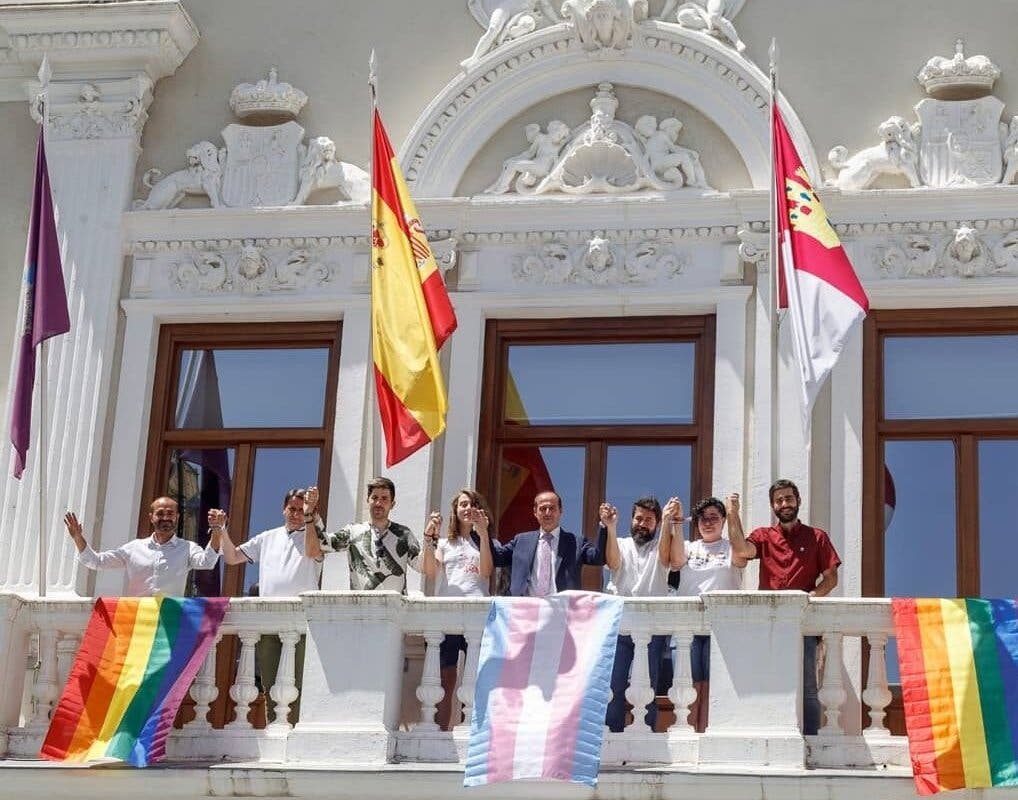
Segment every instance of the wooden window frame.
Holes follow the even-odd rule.
[[[958,555],[957,596],[980,596],[978,495],[978,441],[996,438],[1018,438],[1018,418],[949,418],[926,420],[888,420],[884,419],[883,344],[887,337],[970,336],[1001,334],[1018,335],[1018,311],[1012,307],[988,308],[885,310],[870,311],[864,327],[863,398],[863,439],[864,443],[863,492],[862,590],[863,596],[884,596],[884,488],[883,484],[884,442],[888,440],[948,440],[954,442],[956,457],[956,551]]]
[[[586,448],[585,481],[580,520],[596,519],[598,506],[604,495],[607,448],[616,445],[636,445],[654,442],[691,445],[693,450],[691,469],[691,504],[712,482],[715,340],[715,315],[615,318],[491,319],[486,323],[477,469],[477,485],[493,502],[498,494],[498,452],[506,444],[581,446]],[[684,424],[560,425],[519,426],[506,424],[503,417],[510,345],[613,344],[650,342],[692,342],[695,346],[693,374],[693,422]]]

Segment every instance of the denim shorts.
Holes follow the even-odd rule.
[[[692,682],[698,682],[709,680],[710,664],[710,636],[706,635],[695,635],[693,639],[691,647],[691,664]]]
[[[460,650],[465,653],[467,649],[467,644],[464,635],[446,635],[441,643],[439,651],[440,655],[439,659],[441,668],[456,667],[458,663]]]

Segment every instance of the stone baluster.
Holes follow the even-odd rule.
[[[467,651],[463,675],[457,691],[457,697],[463,707],[463,720],[454,728],[468,733],[470,731],[475,694],[480,645],[482,634],[482,628],[470,628],[465,631],[465,636],[467,643]]]
[[[842,705],[847,697],[842,676],[843,663],[842,652],[843,635],[839,632],[829,632],[824,635],[823,639],[826,649],[823,673],[823,683],[818,694],[825,716],[825,723],[817,733],[825,735],[842,735],[843,731],[840,718]]]
[[[648,646],[651,636],[646,630],[634,629],[632,635],[635,651],[630,674],[630,684],[626,694],[627,701],[633,706],[634,725],[627,728],[626,732],[645,732],[645,724],[646,706],[655,700],[655,690],[651,683],[649,673]]]
[[[870,723],[864,731],[864,736],[891,736],[885,722],[886,708],[892,699],[887,680],[885,651],[887,639],[886,634],[871,634],[867,636],[870,649],[866,687],[862,694],[863,702],[869,707]]]
[[[80,634],[74,633],[60,633],[57,641],[56,648],[57,670],[57,682],[59,687],[65,686],[72,666],[80,644],[81,638]]]
[[[692,634],[685,632],[678,632],[673,635],[675,647],[675,658],[673,683],[669,696],[675,709],[676,721],[674,729],[684,733],[693,732],[693,726],[688,723],[688,710],[697,696],[692,681],[690,657]]]
[[[47,728],[54,705],[60,694],[60,686],[57,680],[57,644],[59,632],[53,629],[44,629],[39,632],[39,667],[34,690],[34,711],[30,723],[31,727],[40,728]]]
[[[238,636],[241,643],[241,647],[235,682],[230,688],[229,693],[236,705],[234,719],[227,724],[227,728],[233,730],[248,729],[252,728],[248,715],[251,704],[258,698],[258,691],[255,682],[255,648],[260,637],[259,632],[249,631],[239,631]]]
[[[211,729],[211,724],[208,717],[211,705],[216,699],[219,693],[215,678],[218,645],[221,640],[221,636],[217,636],[216,640],[209,649],[192,685],[190,691],[191,695],[195,702],[195,717],[184,727],[189,730],[200,729]]]
[[[291,705],[296,701],[299,695],[295,680],[296,646],[300,636],[298,631],[282,631],[279,635],[281,642],[281,655],[275,683],[271,688],[269,693],[274,705],[275,720],[268,727],[275,730],[287,730],[292,727],[288,720]]]
[[[442,700],[444,693],[441,683],[439,649],[444,635],[438,631],[424,631],[424,637],[426,644],[426,649],[421,682],[416,691],[416,696],[421,702],[421,717],[417,729],[423,731],[434,731],[440,728],[434,720],[438,703]]]

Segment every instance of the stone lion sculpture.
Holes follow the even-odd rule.
[[[833,183],[840,188],[858,190],[869,188],[881,175],[904,175],[912,189],[921,186],[922,182],[918,172],[918,152],[916,142],[917,131],[901,116],[892,116],[878,127],[878,133],[882,139],[881,143],[862,150],[849,158],[847,149],[843,146],[836,146],[828,153],[828,161],[836,169],[840,171]]]
[[[151,190],[147,199],[136,204],[136,208],[143,210],[161,210],[175,207],[188,195],[206,195],[213,207],[217,208],[223,205],[220,195],[220,189],[222,178],[222,155],[219,149],[209,141],[201,141],[186,150],[187,167],[162,177],[162,170],[154,169],[147,170],[141,182]]]
[[[300,168],[300,186],[291,205],[301,205],[305,203],[309,195],[318,190],[332,188],[338,189],[342,200],[351,200],[351,193],[343,163],[338,159],[335,143],[328,137],[320,136],[311,139]]]

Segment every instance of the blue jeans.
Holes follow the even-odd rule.
[[[816,666],[816,651],[821,637],[808,636],[803,638],[803,720],[802,729],[804,735],[815,735],[818,731],[820,724],[821,709],[818,694]]]
[[[612,697],[608,705],[606,717],[606,724],[612,732],[623,732],[625,725],[626,707],[625,692],[629,685],[630,672],[635,652],[635,646],[631,636],[618,636],[611,681]],[[657,694],[662,694],[668,687],[659,686],[663,657],[669,646],[669,636],[654,635],[648,645],[649,675],[651,684]],[[646,707],[645,723],[653,730],[657,717],[656,702],[651,702]]]

